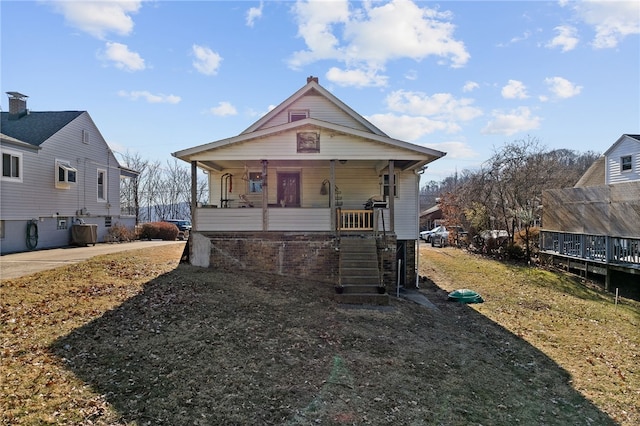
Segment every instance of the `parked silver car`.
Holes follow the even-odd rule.
[[[421,239],[426,242],[430,242],[432,240],[432,236],[442,228],[445,228],[442,226],[437,226],[432,229],[427,231],[421,231],[420,234],[420,239]]]

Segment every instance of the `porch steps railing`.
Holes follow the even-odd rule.
[[[372,236],[343,236],[340,241],[339,271],[340,275],[340,285],[342,289],[342,293],[336,295],[338,301],[342,303],[355,304],[389,305],[389,297],[386,292],[380,293],[381,284],[376,241]]]

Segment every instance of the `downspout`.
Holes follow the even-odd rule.
[[[415,274],[416,280],[415,285],[416,289],[419,289],[419,275],[420,253],[420,195],[420,185],[421,175],[425,172],[428,166],[426,165],[419,169],[414,171],[417,177],[416,186],[417,217],[418,221],[417,225],[418,227],[417,231],[416,248],[416,259]]]
[[[197,170],[197,161],[191,161],[191,211],[192,229],[197,232]]]

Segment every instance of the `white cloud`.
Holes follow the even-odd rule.
[[[343,62],[347,70],[362,70],[362,75],[377,75],[389,61],[404,58],[409,58],[418,61],[431,56],[448,60],[452,67],[461,67],[466,64],[470,56],[463,43],[453,37],[455,26],[450,22],[451,14],[426,7],[421,8],[411,0],[392,0],[383,4],[377,2],[349,3],[345,0],[329,2],[298,1],[292,9],[298,24],[298,35],[306,42],[306,49],[294,52],[289,60],[289,66],[294,69],[299,69],[308,64],[321,60],[330,59]],[[355,85],[362,85],[361,80],[356,80]],[[351,12],[350,5],[354,8]]]
[[[478,88],[479,88],[479,84],[475,82],[471,81],[467,81],[464,85],[462,90],[464,91],[462,92],[470,92]]]
[[[121,1],[112,0],[110,1],[55,1],[49,2],[57,12],[62,14],[69,25],[100,39],[104,39],[108,33],[114,33],[123,36],[129,35],[133,29],[134,25],[133,21],[130,15],[137,12],[141,8],[142,1],[125,0]]]
[[[146,69],[145,62],[138,53],[130,51],[127,45],[114,42],[107,42],[104,51],[100,52],[98,55],[101,59],[113,62],[117,68],[127,71],[140,71]]]
[[[501,93],[504,99],[524,99],[528,98],[526,91],[526,87],[521,81],[513,80],[509,80],[507,84],[502,88]]]
[[[399,90],[388,95],[386,99],[387,105],[389,109],[396,112],[407,113],[414,115],[431,116],[439,120],[448,122],[467,121],[471,120],[482,115],[482,110],[472,105],[475,100],[468,98],[456,99],[453,95],[446,93],[438,93],[430,96],[421,92],[414,92]]]
[[[546,47],[551,48],[560,47],[563,53],[574,49],[577,45],[579,41],[576,28],[571,26],[559,26],[554,29],[557,31],[558,35],[551,40],[547,43]]]
[[[527,131],[537,129],[540,125],[541,120],[540,117],[533,116],[529,108],[525,107],[520,107],[507,113],[497,110],[492,112],[493,120],[489,121],[487,125],[481,130],[481,134],[501,134],[509,136],[519,132]]]
[[[181,101],[181,97],[175,95],[153,94],[147,91],[131,91],[129,92],[122,90],[118,92],[119,96],[127,98],[131,100],[136,101],[141,98],[145,100],[149,103],[163,103],[176,104]]]
[[[194,44],[192,47],[192,53],[196,58],[193,62],[193,66],[199,72],[206,75],[216,75],[222,61],[222,57],[218,53],[214,52],[208,47]]]
[[[260,3],[259,7],[252,7],[247,11],[246,20],[246,25],[250,27],[253,27],[256,19],[258,19],[262,17],[262,13],[264,4],[265,3],[261,0]]]
[[[582,92],[582,86],[578,86],[568,80],[561,77],[551,77],[544,79],[545,83],[554,96],[555,98],[564,99],[576,96]]]
[[[226,116],[237,115],[237,110],[231,103],[224,101],[221,102],[219,102],[218,106],[210,108],[209,112],[214,115],[219,116]]]
[[[591,0],[593,1],[573,2],[567,2],[562,4],[571,6],[582,21],[594,28],[595,34],[592,44],[595,48],[614,48],[627,36],[640,34],[640,2],[636,1],[621,1],[599,0]]]
[[[447,131],[454,132],[460,129],[456,126],[442,121],[432,120],[426,117],[421,117],[404,115],[386,114],[375,114],[366,118],[390,136],[397,139],[408,141],[415,141],[425,135],[438,131]]]
[[[376,87],[385,86],[389,77],[378,75],[376,71],[371,69],[367,70],[358,69],[342,70],[336,67],[332,67],[326,74],[328,80],[341,86],[368,87]]]
[[[462,159],[475,158],[479,156],[479,153],[474,150],[468,143],[459,141],[449,141],[445,142],[437,143],[432,143],[426,144],[430,148],[445,152],[447,153],[446,158],[451,159]]]

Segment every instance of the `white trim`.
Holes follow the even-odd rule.
[[[97,201],[103,203],[107,203],[107,198],[108,184],[107,186],[108,178],[107,169],[97,169],[96,180],[96,193]],[[101,198],[99,193],[100,185],[100,177],[101,173],[103,176],[102,183],[102,187],[103,197]]]
[[[11,156],[11,158],[18,158],[18,177],[6,176],[2,175],[1,178],[2,181],[15,182],[22,183],[23,181],[24,168],[23,161],[23,153],[3,148],[0,151],[2,155],[7,154]]]
[[[55,161],[54,176],[55,188],[62,189],[69,189],[71,185],[77,183],[77,176],[78,172],[75,168],[71,166],[71,163],[67,160],[56,159]],[[64,178],[60,181],[60,174],[61,170]]]

